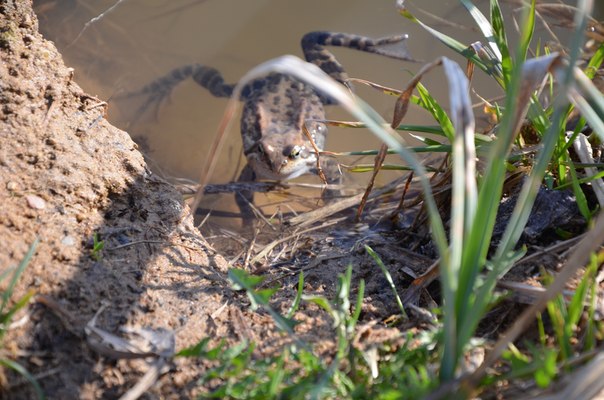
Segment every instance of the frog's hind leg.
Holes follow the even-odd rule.
[[[407,50],[405,45],[405,41],[409,36],[405,34],[376,39],[352,34],[321,31],[307,33],[302,39],[301,45],[306,60],[318,66],[331,77],[346,86],[350,88],[348,80],[349,78],[343,67],[337,60],[333,54],[323,47],[328,46],[344,47],[381,55],[386,57],[409,61],[414,61]],[[334,101],[326,97],[323,104],[330,104]]]
[[[182,82],[190,78],[192,78],[196,83],[205,88],[215,97],[230,97],[233,91],[235,84],[226,84],[220,72],[216,69],[199,64],[191,64],[173,70],[164,76],[135,91],[130,92],[114,96],[116,100],[132,98],[138,96],[146,96],[145,100],[138,110],[135,116],[140,116],[152,107],[156,116],[162,102],[168,99],[172,91]]]

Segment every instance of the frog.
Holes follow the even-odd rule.
[[[247,162],[239,176],[238,182],[254,182],[260,180],[287,181],[306,174],[323,175],[326,184],[336,184],[341,182],[341,174],[331,158],[326,158],[320,171],[317,165],[318,151],[324,151],[328,130],[325,121],[325,106],[336,104],[335,100],[317,89],[290,75],[274,72],[247,83],[241,90],[239,100],[243,102],[240,126],[243,149]],[[375,39],[355,34],[327,31],[314,31],[304,35],[300,43],[306,61],[316,65],[334,80],[352,90],[348,75],[344,68],[326,46],[343,47],[407,61],[412,60],[406,48],[407,33]],[[168,97],[175,87],[187,79],[191,79],[215,97],[228,98],[232,96],[236,83],[226,83],[220,71],[212,67],[196,63],[178,67],[135,92],[127,95],[145,95],[147,99],[139,111],[143,111],[153,104],[159,104]],[[245,189],[236,193],[236,201],[245,219],[250,217],[253,192]]]

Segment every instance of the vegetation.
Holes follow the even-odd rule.
[[[536,17],[536,0],[524,7],[518,44],[510,45],[498,0],[490,0],[490,18],[485,17],[469,0],[460,0],[483,34],[485,43],[467,46],[425,24],[401,5],[401,15],[425,28],[452,50],[468,59],[467,72],[445,56],[425,66],[402,91],[370,84],[397,97],[395,116],[389,125],[361,99],[350,97],[340,86],[328,80],[321,71],[290,56],[268,62],[247,73],[240,85],[270,71],[287,72],[323,89],[361,122],[339,124],[368,127],[389,147],[375,152],[355,152],[350,154],[375,154],[398,153],[408,165],[389,168],[412,169],[423,190],[424,206],[428,213],[433,241],[438,250],[442,293],[442,308],[432,311],[439,319],[427,330],[408,332],[399,342],[380,348],[361,349],[352,344],[363,295],[363,282],[359,282],[354,307],[351,303],[351,268],[340,278],[335,299],[304,295],[302,274],[296,301],[287,317],[271,309],[270,298],[279,288],[257,289],[263,280],[233,269],[229,277],[236,287],[247,292],[253,307],[269,312],[285,335],[291,336],[291,345],[278,357],[260,360],[253,359],[254,343],[244,343],[226,350],[223,344],[210,350],[207,340],[178,354],[204,358],[215,364],[200,381],[210,398],[347,398],[414,399],[431,394],[431,398],[467,397],[494,389],[498,383],[528,381],[543,389],[592,357],[603,332],[601,324],[594,320],[597,284],[593,278],[601,262],[600,239],[604,223],[601,217],[590,221],[598,207],[588,201],[585,183],[600,180],[602,172],[580,179],[575,171],[580,167],[573,157],[573,142],[579,140],[586,121],[593,128],[592,143],[604,141],[604,96],[589,82],[604,58],[604,46],[597,48],[582,71],[577,67],[588,22],[588,1],[579,1],[575,21],[575,34],[568,45],[568,56],[550,52],[547,48],[534,50],[543,56],[530,57]],[[518,319],[498,343],[487,343],[475,336],[480,322],[499,298],[494,289],[498,281],[527,251],[517,245],[540,187],[544,184],[554,189],[572,188],[583,216],[591,222],[592,230],[587,234],[556,279],[550,278],[551,286]],[[318,305],[331,316],[337,339],[336,350],[329,361],[314,353],[311,345],[296,338],[292,316],[300,300]],[[474,66],[491,76],[505,93],[503,103],[487,103],[496,123],[490,132],[476,133],[469,92]],[[426,169],[414,154],[420,152],[447,152],[453,180],[448,234],[438,209]],[[502,239],[494,248],[491,242],[496,217],[509,171],[529,171]],[[420,81],[425,74],[441,65],[450,85],[450,114],[434,99]],[[431,113],[438,127],[415,127],[401,124],[410,101]],[[587,264],[583,277],[571,297],[561,295],[567,280]],[[388,279],[400,308],[401,321],[407,318],[404,306],[378,254],[367,248]],[[533,343],[528,339],[513,343],[537,315],[538,338]],[[412,131],[426,146],[410,148],[395,130]],[[476,349],[486,349],[487,356],[477,369],[466,366],[469,355]],[[569,138],[565,132],[570,114],[576,106],[582,116]],[[513,147],[522,148],[538,144],[531,157],[512,152]],[[357,170],[379,170],[383,157],[374,166],[357,167]],[[440,136],[442,141],[421,136],[422,132]],[[476,162],[478,153],[484,166],[479,172]]]

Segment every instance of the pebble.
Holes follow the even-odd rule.
[[[63,238],[61,241],[62,244],[66,246],[73,246],[75,243],[75,239],[71,236],[68,235],[64,237]]]
[[[27,195],[25,197],[30,208],[36,209],[40,210],[45,208],[46,204],[44,200],[40,197],[35,195]]]

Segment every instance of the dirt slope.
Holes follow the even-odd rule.
[[[48,398],[114,398],[131,387],[147,368],[143,362],[114,361],[92,351],[86,343],[84,327],[102,305],[107,305],[96,323],[99,328],[119,335],[121,326],[163,328],[175,331],[177,350],[207,336],[220,338],[230,335],[229,308],[215,313],[227,300],[230,292],[219,269],[221,258],[214,255],[193,225],[188,208],[174,188],[152,174],[128,134],[110,125],[104,118],[105,103],[86,94],[74,81],[74,71],[66,67],[55,47],[38,33],[37,19],[28,0],[0,2],[0,271],[18,264],[35,238],[41,240],[36,253],[17,287],[15,299],[32,289],[39,298],[17,315],[0,351],[2,356],[17,360],[37,376]],[[154,389],[155,394],[186,393],[192,389],[183,386],[200,370],[193,365],[171,365],[172,372],[164,375]],[[0,398],[31,398],[32,392],[19,376],[8,370],[0,371]],[[95,255],[91,250],[95,233],[104,243],[104,250]]]

